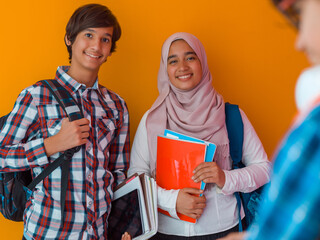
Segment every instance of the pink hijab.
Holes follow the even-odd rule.
[[[157,135],[163,134],[166,128],[177,132],[217,144],[217,149],[215,159],[219,166],[225,169],[226,163],[224,163],[229,154],[229,142],[225,125],[225,107],[223,98],[212,86],[212,77],[208,67],[206,54],[203,46],[199,40],[191,34],[182,32],[176,33],[169,37],[164,43],[162,47],[162,54],[159,72],[158,73],[158,85],[159,95],[150,110],[146,120],[146,124],[148,139],[148,144],[151,158],[150,165],[152,175],[155,177],[157,140]],[[170,81],[167,72],[167,60],[170,46],[172,42],[179,39],[185,40],[194,51],[200,60],[202,68],[202,78],[200,82],[194,89],[187,91],[180,90],[173,86]]]

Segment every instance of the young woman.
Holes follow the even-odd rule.
[[[207,183],[204,193],[204,197],[193,196],[202,192],[198,189],[189,188],[165,190],[158,186],[158,207],[169,212],[171,217],[159,213],[159,232],[154,239],[179,239],[185,237],[192,239],[215,239],[223,236],[230,232],[238,231],[238,214],[236,200],[233,193],[237,191],[246,192],[253,191],[269,181],[270,163],[258,137],[245,114],[241,111],[244,127],[243,161],[247,167],[237,170],[231,170],[231,160],[229,152],[229,142],[225,122],[225,106],[223,98],[212,86],[212,77],[208,67],[206,55],[203,45],[195,36],[187,33],[176,33],[169,37],[165,42],[162,48],[162,57],[158,77],[159,96],[151,108],[143,116],[136,133],[131,154],[130,166],[128,174],[131,175],[136,172],[155,176],[156,166],[157,135],[162,134],[167,129],[215,143],[217,148],[213,163],[202,163],[195,168],[193,181],[203,181]],[[179,220],[177,212],[198,219],[195,224]],[[244,213],[241,209],[241,217],[244,218]]]

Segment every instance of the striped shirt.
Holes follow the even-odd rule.
[[[81,105],[84,115],[90,122],[89,142],[82,146],[80,151],[75,154],[71,161],[65,207],[65,216],[62,224],[61,217],[60,194],[61,171],[59,167],[35,188],[31,197],[27,203],[24,215],[25,237],[36,239],[105,239],[107,231],[107,220],[113,194],[113,187],[123,180],[128,167],[129,157],[129,118],[127,108],[124,100],[114,93],[98,84],[98,79],[93,87],[89,88],[73,79],[67,73],[69,67],[59,67],[56,73],[55,79],[70,92],[76,101]],[[34,176],[39,174],[47,164],[55,160],[62,153],[57,153],[49,157],[46,156],[43,140],[58,133],[61,127],[61,120],[67,116],[47,88],[40,83],[36,83],[22,91],[0,134],[0,171],[4,172],[26,170],[31,168]]]
[[[259,215],[257,221],[249,230],[247,240],[265,240],[274,239],[297,240],[307,240],[320,239],[320,192],[319,188],[320,182],[320,104],[319,104],[306,114],[301,114],[292,128],[284,139],[274,160],[274,171],[271,180],[271,184],[266,194],[266,199],[259,210]]]

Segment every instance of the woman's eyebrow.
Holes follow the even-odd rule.
[[[177,55],[170,55],[169,57],[168,55],[167,61],[173,58],[177,57]]]

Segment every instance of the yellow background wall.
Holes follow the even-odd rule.
[[[118,19],[122,27],[123,35],[118,44],[118,49],[102,68],[99,76],[102,84],[120,94],[127,102],[131,118],[131,140],[143,114],[152,104],[158,95],[156,79],[160,58],[160,51],[163,41],[174,32],[183,31],[195,34],[205,46],[212,75],[214,87],[223,95],[226,101],[239,104],[249,117],[262,141],[269,156],[271,157],[277,143],[289,125],[296,110],[294,103],[294,85],[298,75],[308,64],[302,53],[294,51],[295,31],[274,9],[267,0],[218,1],[213,0],[106,0],[95,2],[108,5]],[[8,113],[12,108],[17,96],[22,89],[41,79],[53,78],[58,65],[68,64],[68,55],[63,41],[65,25],[73,12],[77,7],[90,2],[82,0],[41,0],[21,1],[3,1],[0,11],[1,37],[0,80],[0,116]],[[22,223],[13,223],[0,216],[0,239],[21,239],[23,227]]]

